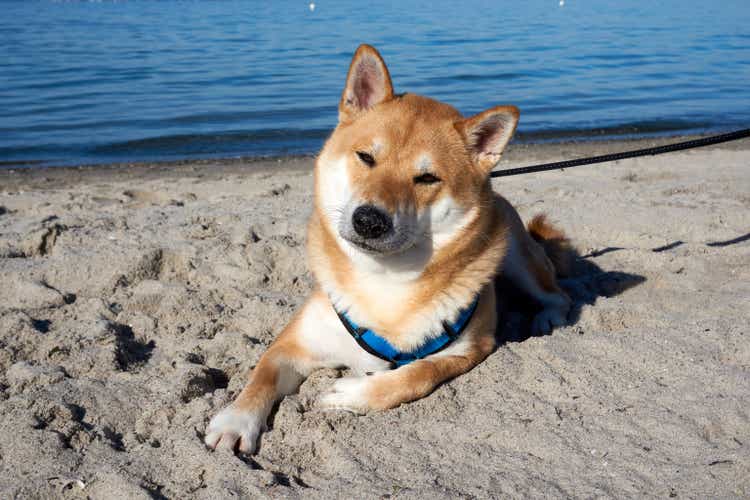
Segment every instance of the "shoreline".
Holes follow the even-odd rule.
[[[36,188],[62,188],[80,183],[154,179],[199,176],[213,178],[244,173],[265,173],[283,170],[307,170],[317,155],[290,155],[271,157],[240,157],[187,159],[163,161],[96,163],[65,166],[36,166],[0,167],[0,185],[7,190],[21,185]],[[512,142],[505,153],[497,169],[512,168],[544,162],[558,161],[651,147],[707,137],[713,134],[605,140],[587,140],[545,143]],[[750,138],[697,149],[703,150],[741,151],[750,150]]]

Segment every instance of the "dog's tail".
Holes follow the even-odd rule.
[[[566,277],[570,275],[572,269],[575,252],[570,240],[566,236],[563,231],[548,222],[546,214],[537,214],[528,224],[527,229],[532,238],[540,244],[544,248],[545,252],[555,268],[556,272],[559,277]]]

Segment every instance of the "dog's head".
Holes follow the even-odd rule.
[[[321,215],[341,242],[351,250],[379,258],[418,250],[433,253],[439,247],[460,236],[462,230],[483,210],[488,210],[489,174],[515,130],[519,114],[514,106],[495,107],[467,119],[452,107],[428,98],[411,94],[395,95],[389,72],[379,53],[371,46],[361,45],[352,60],[339,106],[339,123],[321,152],[316,169],[316,202]]]

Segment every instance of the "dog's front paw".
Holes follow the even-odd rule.
[[[242,453],[251,453],[255,451],[258,437],[265,428],[264,418],[256,412],[248,411],[229,406],[213,417],[207,427],[204,441],[207,446],[213,449],[225,449],[234,450],[237,445]]]
[[[556,327],[565,325],[567,322],[567,310],[559,308],[545,308],[535,316],[532,322],[531,329],[532,335],[544,335],[548,334]]]
[[[338,379],[329,391],[322,395],[319,401],[319,406],[324,409],[329,410],[344,410],[359,414],[365,414],[370,408],[368,401],[368,393],[372,382],[375,376],[369,377],[349,377]]]

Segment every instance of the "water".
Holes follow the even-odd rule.
[[[569,0],[560,8],[558,0],[494,1],[402,1],[371,4],[318,0],[312,12],[307,1],[247,2],[88,2],[66,3],[22,1],[0,2],[0,165],[33,164],[67,164],[315,153],[335,123],[338,102],[349,60],[358,43],[370,42],[380,49],[391,70],[396,90],[427,94],[452,104],[467,115],[497,104],[514,103],[522,109],[519,140],[534,141],[710,132],[750,126],[750,3],[746,0],[699,1]]]

